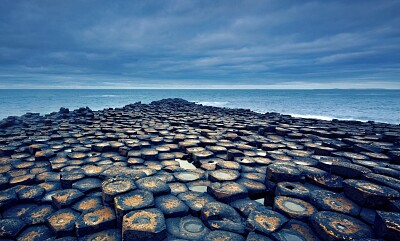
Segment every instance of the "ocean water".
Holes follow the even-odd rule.
[[[225,107],[250,109],[257,112],[277,112],[294,116],[329,120],[334,118],[338,119],[385,122],[395,124],[400,124],[400,90],[277,90],[6,90],[2,89],[0,93],[0,119],[13,115],[21,115],[27,112],[34,112],[44,114],[59,110],[60,106],[72,109],[88,106],[93,110],[98,110],[111,107],[119,107],[136,102],[148,103],[165,98],[181,98],[206,105]]]

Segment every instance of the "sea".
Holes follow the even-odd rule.
[[[259,113],[274,112],[290,115],[297,117],[312,118],[327,120],[336,119],[349,120],[372,121],[396,124],[400,124],[400,90],[369,89],[363,90],[356,89],[306,90],[227,90],[215,89],[211,90],[199,89],[110,89],[68,89],[64,90],[56,89],[39,90],[35,89],[0,89],[0,120],[9,116],[19,116],[29,112],[45,114],[57,111],[62,107],[66,107],[71,110],[87,106],[93,110],[122,107],[128,104],[140,101],[145,103],[166,98],[182,98],[189,101],[211,106],[250,109]]]

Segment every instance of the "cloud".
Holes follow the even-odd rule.
[[[46,0],[30,2],[5,0],[0,11],[0,87],[31,88],[37,86],[45,88],[62,88],[72,86],[79,88],[93,87],[160,86],[196,86],[199,82],[214,86],[257,86],[264,87],[280,85],[285,86],[302,86],[297,84],[299,80],[312,86],[342,86],[379,87],[398,87],[400,72],[398,68],[400,64],[400,18],[397,13],[400,9],[399,1],[365,1],[361,2],[337,1],[227,1],[185,1],[181,0],[149,1],[54,1]]]

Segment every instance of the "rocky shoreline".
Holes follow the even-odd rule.
[[[87,107],[71,111],[66,108],[44,116],[28,113],[20,117],[10,117],[0,121],[0,240],[253,240],[301,241],[334,240],[400,240],[400,126],[382,123],[337,120],[329,121],[299,118],[273,113],[262,114],[243,109],[233,109],[204,106],[178,99],[165,99],[148,104],[134,103],[121,108],[93,111]]]

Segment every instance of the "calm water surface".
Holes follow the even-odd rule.
[[[36,112],[44,114],[59,110],[61,106],[73,109],[88,106],[93,110],[98,110],[110,107],[115,108],[139,101],[143,103],[149,103],[154,100],[177,97],[207,105],[236,108],[245,108],[260,112],[278,112],[284,114],[290,114],[295,116],[324,119],[330,119],[335,118],[342,119],[385,122],[400,124],[400,90],[0,90],[0,119],[13,115],[21,115],[27,112]]]

